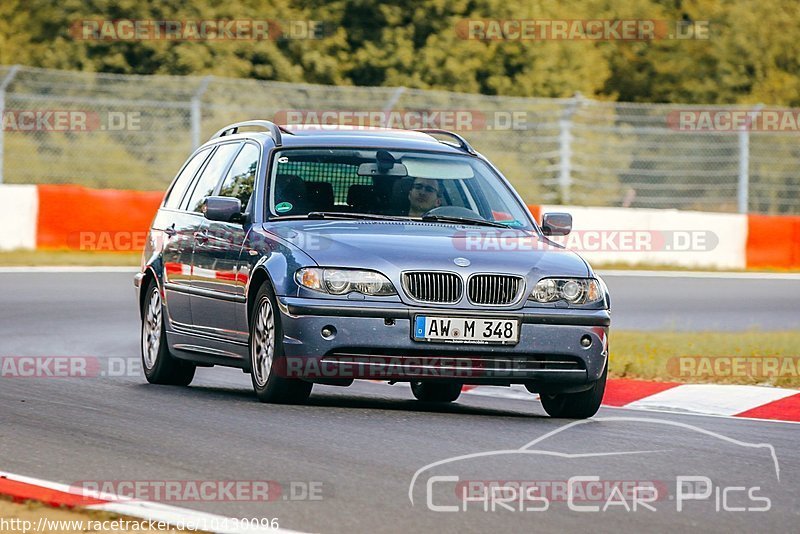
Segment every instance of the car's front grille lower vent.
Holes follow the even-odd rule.
[[[461,277],[454,273],[440,272],[409,272],[402,275],[403,287],[407,295],[418,302],[452,304],[460,301],[463,291],[463,283]]]
[[[523,278],[509,275],[485,274],[478,274],[471,277],[468,282],[468,295],[470,303],[481,305],[507,305],[515,303],[519,299],[523,286]]]

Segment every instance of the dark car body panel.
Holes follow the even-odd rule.
[[[587,308],[538,304],[525,298],[508,306],[475,306],[465,299],[454,305],[416,303],[401,290],[401,274],[411,269],[453,272],[465,277],[470,273],[504,273],[523,276],[526,296],[540,279],[551,276],[589,278],[596,276],[583,258],[548,241],[530,217],[531,230],[508,230],[509,237],[540,244],[541,248],[504,254],[485,250],[470,250],[464,243],[466,232],[495,231],[488,228],[433,222],[282,219],[267,214],[267,179],[276,146],[271,136],[260,133],[236,134],[206,144],[200,150],[219,143],[235,141],[257,143],[262,153],[244,222],[209,221],[200,213],[161,207],[152,224],[136,284],[139,289],[152,278],[163,291],[168,346],[176,356],[207,365],[220,364],[249,370],[248,319],[250,299],[261,282],[269,283],[277,297],[286,355],[301,359],[324,360],[345,355],[466,355],[477,360],[532,357],[574,359],[577,367],[569,370],[530,369],[504,376],[474,376],[461,382],[503,385],[520,382],[540,391],[572,391],[587,387],[600,378],[608,358],[607,334],[610,321],[607,296],[601,305]],[[520,321],[520,342],[515,345],[459,345],[413,341],[410,324],[418,314],[466,317],[515,318]],[[283,135],[281,150],[304,147],[388,148],[465,155],[463,150],[418,132],[351,132],[299,129],[295,135]],[[300,288],[294,277],[300,267],[370,268],[387,276],[397,289],[396,296],[372,297],[352,293],[344,298]],[[326,340],[319,332],[326,326],[335,326],[336,338]],[[492,167],[517,201],[525,205],[507,181]],[[578,344],[583,335],[594,341],[587,349]],[[469,260],[467,269],[454,264],[456,257]]]

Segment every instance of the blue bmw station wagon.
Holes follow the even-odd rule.
[[[546,412],[553,417],[586,418],[596,413],[603,397],[608,367],[609,296],[606,286],[583,259],[547,238],[571,232],[571,216],[563,213],[544,214],[540,227],[505,177],[459,135],[443,130],[414,131],[368,128],[279,126],[267,121],[250,121],[227,125],[191,155],[169,188],[149,232],[140,272],[135,277],[141,317],[142,364],[149,383],[189,385],[197,367],[231,366],[250,374],[257,397],[263,402],[298,403],[308,399],[314,383],[349,386],[356,378],[409,383],[416,399],[428,402],[455,402],[464,385],[523,386],[539,395]]]

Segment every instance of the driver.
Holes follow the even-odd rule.
[[[408,216],[413,217],[420,217],[428,211],[441,205],[439,184],[437,180],[425,178],[415,178],[408,195],[409,203],[409,209]]]

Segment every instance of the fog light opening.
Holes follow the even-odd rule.
[[[583,335],[581,338],[580,343],[583,348],[589,348],[592,344],[592,338],[588,335]]]
[[[331,325],[325,325],[321,330],[321,335],[325,340],[331,340],[335,337],[337,332],[335,327]]]

